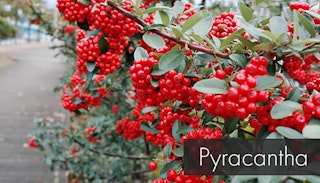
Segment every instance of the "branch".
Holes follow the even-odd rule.
[[[198,46],[183,40],[181,40],[174,36],[168,34],[162,31],[154,29],[148,30],[158,35],[174,42],[183,46],[186,46],[191,49],[206,53],[210,55],[215,56],[222,58],[229,58],[229,55],[219,51],[214,51],[210,49],[204,47]],[[132,14],[126,10],[110,0],[107,0],[108,5],[122,14],[127,17],[131,19],[143,27],[148,27],[149,25],[138,17]]]
[[[97,154],[102,155],[113,157],[126,158],[124,159],[138,160],[147,159],[151,159],[150,157],[146,156],[129,156],[131,155],[124,156],[126,155],[113,154],[105,152],[103,152],[103,153],[95,149],[89,148],[88,150]],[[74,139],[74,143],[75,142],[80,145],[80,146],[85,147],[85,145],[76,139]]]

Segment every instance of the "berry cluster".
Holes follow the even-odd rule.
[[[82,76],[79,72],[75,72],[73,76],[72,76],[70,80],[70,84],[67,84],[63,89],[62,104],[65,109],[67,109],[72,112],[76,111],[76,110],[81,108],[86,109],[88,109],[89,105],[95,106],[99,106],[101,103],[102,98],[107,95],[107,90],[103,87],[100,86],[100,82],[105,79],[102,75],[102,77],[97,76],[96,79],[95,83],[96,87],[94,90],[89,90],[86,86],[87,81],[86,80],[82,78]]]
[[[268,100],[269,95],[267,91],[264,90],[258,91],[252,89],[256,87],[256,77],[266,75],[267,71],[268,60],[263,57],[254,58],[250,59],[250,63],[246,67],[246,68],[241,70],[236,74],[234,78],[234,82],[237,83],[238,87],[230,87],[226,94],[221,94],[217,95],[211,94],[205,94],[201,104],[207,112],[213,116],[220,116],[226,119],[227,117],[244,119],[256,111],[257,103],[264,102]],[[216,72],[216,77],[222,79],[223,79],[227,76],[224,71]]]
[[[313,69],[312,70],[312,65],[319,67],[320,61],[313,55],[309,55],[305,57],[304,62],[303,61],[300,57],[296,56],[291,56],[283,59],[284,63],[283,65],[285,70],[289,73],[292,78],[296,80],[301,84],[305,85],[305,84],[309,83],[309,90],[317,89],[318,86],[313,82],[316,81],[320,77],[320,73]]]
[[[213,180],[213,176],[199,176],[189,175],[185,175],[183,170],[178,173],[177,171],[173,169],[169,169],[167,173],[167,179],[162,179],[160,178],[156,180],[152,181],[152,183],[168,183],[172,182],[177,183],[211,183]],[[219,181],[219,183],[224,183],[224,181]]]
[[[214,21],[210,32],[209,35],[211,35],[211,34],[219,38],[223,38],[228,36],[240,28],[237,24],[236,20],[233,13],[229,12],[223,12],[221,15],[217,16],[216,16]]]
[[[290,9],[292,10],[296,10],[302,13],[303,12],[306,10],[309,10],[310,9],[310,5],[308,3],[304,2],[291,2],[289,6]]]
[[[86,131],[87,135],[86,138],[89,142],[94,143],[98,140],[98,138],[95,134],[96,129],[97,131],[97,126],[92,126],[94,127],[87,127]]]
[[[84,22],[89,15],[91,10],[89,7],[83,4],[79,1],[69,0],[58,0],[57,3],[57,7],[60,13],[61,12],[63,14],[65,19],[70,21],[73,22],[77,21],[81,23]]]

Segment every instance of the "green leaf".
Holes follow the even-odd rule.
[[[157,88],[159,85],[159,80],[154,80],[151,76],[151,85],[155,88]]]
[[[142,58],[148,58],[148,53],[145,49],[141,47],[137,47],[135,50],[134,55],[134,60],[138,60]]]
[[[75,98],[73,101],[73,104],[77,105],[82,103],[83,101],[83,100],[79,98]]]
[[[213,19],[211,14],[207,13],[204,18],[194,25],[193,28],[192,27],[194,33],[203,37],[204,36],[206,36],[208,34],[212,27]]]
[[[240,26],[244,28],[248,33],[258,40],[260,40],[260,37],[264,37],[268,39],[269,39],[264,33],[263,35],[262,29],[257,28],[247,22],[242,18],[240,17],[236,17],[238,21],[237,22]]]
[[[236,39],[241,36],[241,35],[244,31],[244,29],[242,28],[234,32],[223,40],[221,43],[221,47],[220,45],[221,49],[222,49],[228,45],[228,44]]]
[[[163,152],[164,156],[168,158],[170,155],[172,151],[172,147],[171,143],[168,143],[164,148]]]
[[[266,138],[267,139],[283,139],[283,135],[282,137],[279,133],[275,132],[273,132],[269,134]]]
[[[190,29],[199,22],[200,22],[201,19],[205,16],[206,12],[207,11],[200,11],[190,17],[182,26],[182,33],[184,33],[188,30]]]
[[[144,113],[145,114],[146,113],[150,113],[148,112],[154,111],[160,108],[156,106],[148,106],[150,107],[146,107],[142,109],[142,113]]]
[[[320,139],[320,125],[312,125],[308,124],[310,125],[305,126],[303,129],[302,133],[305,138],[312,139]]]
[[[155,7],[151,7],[147,9],[144,11],[142,12],[145,14],[149,14],[157,11],[168,10],[173,10],[169,7],[163,6],[159,6]]]
[[[173,149],[173,154],[178,157],[183,157],[184,153],[184,148],[185,147],[181,146],[179,147],[174,150]]]
[[[269,21],[269,27],[272,33],[276,35],[276,37],[280,36],[283,33],[287,33],[288,31],[288,24],[286,20],[282,17],[278,16],[276,16],[272,17]]]
[[[238,118],[228,118],[225,123],[224,126],[224,131],[228,134],[232,133],[236,128],[236,127],[239,123],[240,119]]]
[[[174,34],[178,39],[182,37],[184,35],[182,33],[178,28],[172,27],[172,31]]]
[[[258,177],[257,176],[247,175],[236,175],[232,178],[231,183],[239,183],[250,182],[250,180],[254,180]]]
[[[283,136],[289,139],[304,139],[304,138],[301,133],[300,133],[294,129],[288,127],[278,126],[277,128],[276,126],[276,131],[282,135]]]
[[[238,36],[238,38],[243,44],[244,45],[250,49],[251,50],[253,50],[253,47],[257,44],[241,36]]]
[[[291,89],[286,99],[286,100],[290,100],[296,102],[298,102],[300,98],[301,94],[301,92],[298,87],[295,87]]]
[[[235,62],[240,66],[243,68],[245,68],[248,62],[246,57],[244,55],[240,54],[232,54],[228,56],[230,57],[229,58]]]
[[[276,46],[272,43],[270,42],[268,43],[262,43],[255,46],[253,48],[254,51],[268,51],[270,52],[274,50],[274,46]]]
[[[158,69],[154,70],[151,72],[151,75],[158,76],[160,76],[165,74],[169,71]]]
[[[320,20],[320,14],[317,13],[313,11],[307,10],[308,11],[303,11],[305,12],[311,16],[315,18]]]
[[[159,49],[165,46],[165,43],[161,36],[155,34],[151,34],[145,33],[142,37],[144,42],[150,46],[151,47],[157,49]]]
[[[162,24],[153,24],[149,26],[148,29],[149,30],[163,28],[167,27],[166,26]]]
[[[299,13],[297,14],[299,19],[301,23],[304,27],[309,33],[311,36],[312,37],[316,36],[316,31],[315,31],[313,23],[312,23],[303,15]]]
[[[262,126],[264,127],[261,127],[256,137],[258,139],[263,139],[267,136],[269,135],[268,128],[267,126]]]
[[[248,22],[253,18],[253,15],[251,9],[244,4],[244,3],[240,1],[238,4],[238,9],[239,7],[240,12],[244,19]]]
[[[170,18],[168,14],[164,11],[159,11],[159,13],[161,20],[163,24],[163,25],[168,26],[170,23]]]
[[[223,80],[218,79],[214,78],[215,79],[208,79],[200,80],[199,82],[195,83],[194,87],[198,92],[212,94],[223,94],[227,93],[227,85],[225,81]]]
[[[160,177],[162,178],[166,178],[167,176],[167,172],[170,168],[171,169],[177,170],[182,164],[181,162],[175,161],[171,161],[171,162],[165,165],[160,171]]]
[[[320,119],[315,117],[314,117],[310,120],[309,125],[320,125]]]
[[[184,3],[180,1],[175,1],[174,4],[173,8],[172,6],[174,12],[176,15],[181,14],[184,10]]]
[[[149,131],[150,131],[151,134],[157,134],[159,131],[153,127],[150,126],[149,123],[145,122],[140,123],[140,126],[142,130],[146,132]]]
[[[259,76],[261,77],[257,77],[256,82],[257,82],[257,86],[253,89],[258,91],[260,90],[263,90],[273,88],[280,85],[282,82],[282,80],[276,77],[272,76]]]
[[[98,45],[101,53],[106,53],[108,51],[109,47],[108,43],[104,37],[100,37],[99,40]]]
[[[86,61],[86,67],[89,72],[93,72],[96,66],[96,62],[94,61],[95,62]]]
[[[183,51],[181,50],[172,50],[161,56],[159,63],[159,69],[162,70],[169,72],[168,71],[176,69],[184,60],[185,59],[185,55]]]
[[[293,38],[293,42],[296,42],[299,34],[299,29],[300,25],[299,27],[298,14],[299,14],[295,9],[293,12],[293,17],[294,29]]]
[[[302,110],[302,105],[296,102],[291,101],[287,100],[289,101],[278,102],[280,103],[275,104],[272,108],[270,112],[271,117],[274,119],[282,119],[284,118],[292,115],[292,113],[298,110]]]
[[[270,40],[274,41],[272,42],[277,42],[277,38],[275,34],[272,32],[268,31],[264,30],[266,31],[261,32],[270,38]]]
[[[172,130],[172,135],[177,142],[180,142],[180,134],[178,132],[179,128],[181,128],[181,124],[179,120],[176,120],[173,125]]]
[[[259,183],[276,183],[281,182],[282,176],[268,175],[259,175],[261,176],[257,176],[258,180]]]
[[[76,1],[79,2],[83,4],[84,5],[88,5],[86,6],[90,5],[90,0],[80,0]]]
[[[182,134],[186,135],[189,131],[194,130],[191,126],[187,125],[183,126],[181,126],[178,130],[177,132],[178,134]]]

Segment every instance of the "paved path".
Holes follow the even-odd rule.
[[[0,46],[0,54],[14,60],[16,62],[0,67],[0,183],[33,183],[44,182],[48,183],[59,182],[58,178],[50,171],[48,166],[38,162],[42,154],[37,150],[30,149],[25,147],[30,134],[36,125],[33,123],[34,117],[50,117],[54,118],[58,114],[66,114],[60,105],[59,94],[53,93],[53,88],[59,81],[59,75],[63,73],[64,66],[60,59],[54,58],[54,52],[48,49],[48,43],[32,43],[34,44]]]

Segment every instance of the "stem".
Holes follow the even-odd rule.
[[[203,47],[195,45],[184,40],[181,40],[174,36],[168,34],[162,31],[155,29],[148,30],[158,35],[174,42],[183,46],[187,45],[190,49],[206,53],[210,55],[228,59],[229,57],[229,55],[219,51],[214,51],[210,49]],[[145,22],[135,15],[132,14],[128,11],[121,7],[115,3],[109,0],[107,0],[108,5],[122,14],[127,17],[131,19],[143,27],[148,27],[149,25]]]
[[[126,158],[124,159],[138,160],[147,159],[151,159],[150,157],[146,156],[134,156],[128,155],[124,156],[126,155],[115,154],[104,152],[103,153],[95,149],[89,148],[88,150],[97,154],[102,155],[113,157]],[[80,146],[85,147],[85,145],[81,143],[81,142],[76,139],[74,139],[74,143],[75,142],[80,145]]]

